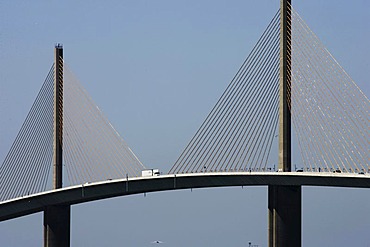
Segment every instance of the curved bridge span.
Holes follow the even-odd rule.
[[[152,192],[197,188],[223,187],[236,186],[266,186],[270,185],[291,186],[320,186],[339,187],[370,188],[370,176],[361,174],[312,173],[288,172],[271,173],[241,172],[221,172],[217,173],[203,173],[162,175],[154,177],[140,177],[110,180],[105,181],[74,186],[44,192],[0,202],[0,221],[11,219],[42,211],[48,206],[59,205],[72,205],[92,201],[121,196]]]

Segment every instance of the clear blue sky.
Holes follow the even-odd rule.
[[[4,159],[53,61],[53,47],[57,41],[64,44],[64,58],[95,101],[146,166],[168,170],[221,94],[279,7],[279,0],[189,1],[19,1],[0,1],[0,162]],[[154,193],[106,200],[84,204],[72,207],[72,246],[151,246],[150,242],[158,239],[164,241],[164,246],[248,246],[249,241],[260,246],[267,246],[267,187],[251,187],[247,188],[228,188]],[[294,7],[368,97],[370,93],[369,79],[370,75],[370,1],[364,0],[345,1],[341,0],[293,0]],[[324,246],[328,247],[349,246],[370,246],[370,190],[359,189],[309,188],[303,187],[303,246]],[[42,246],[42,213],[29,216],[0,223],[0,246]]]

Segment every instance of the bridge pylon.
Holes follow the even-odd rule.
[[[284,186],[268,185],[268,247],[293,247],[301,246],[301,186]],[[279,96],[279,155],[278,172],[291,172],[291,81],[291,26],[291,0],[280,0],[280,57]]]
[[[62,45],[58,44],[55,47],[54,79],[54,129],[53,152],[53,189],[57,189],[62,188],[63,182],[63,107],[63,49]],[[70,247],[70,205],[52,205],[46,207],[44,211],[44,247]]]

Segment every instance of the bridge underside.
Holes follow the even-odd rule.
[[[370,180],[367,175],[353,174],[309,173],[281,172],[271,173],[257,173],[241,172],[225,173],[209,173],[166,175],[155,177],[144,178],[140,177],[136,178],[109,180],[102,182],[74,186],[27,196],[6,201],[0,203],[0,221],[7,220],[38,212],[43,211],[48,207],[53,206],[67,206],[97,200],[121,196],[159,191],[198,188],[215,187],[242,186],[320,186],[370,188]]]

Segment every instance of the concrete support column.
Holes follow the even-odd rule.
[[[49,206],[45,209],[44,214],[44,247],[70,247],[70,205],[62,206]]]
[[[301,247],[301,186],[268,186],[268,212],[269,216],[268,229],[268,247]]]
[[[59,44],[55,46],[55,59],[54,90],[54,131],[53,152],[54,150],[53,159],[53,188],[56,189],[62,188],[63,176],[63,121],[63,47]],[[44,247],[70,247],[70,205],[59,205],[57,206],[48,206],[44,212]]]

